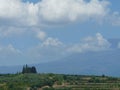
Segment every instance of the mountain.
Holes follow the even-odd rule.
[[[120,50],[113,50],[115,51],[111,51],[97,52],[83,53],[81,54],[77,53],[75,54],[58,61],[54,62],[47,63],[41,64],[36,65],[36,68],[37,66],[39,72],[55,73],[72,74],[80,74],[99,75],[106,74],[104,75],[115,76],[120,76],[120,71],[119,73],[120,66],[119,61],[120,63]]]
[[[32,66],[36,66],[38,72],[41,73],[53,73],[70,74],[80,74],[99,75],[106,74],[104,75],[115,76],[120,76],[120,71],[119,73],[120,65],[120,50],[109,50],[111,51],[95,52],[79,53],[73,54],[65,58],[52,62],[45,63],[35,64]],[[21,72],[23,66],[6,66],[8,67],[2,66],[4,67],[0,67],[0,73],[12,73]]]
[[[101,75],[103,74],[111,76],[118,76],[119,78],[120,74],[120,49],[114,47],[117,47],[117,45],[120,40],[119,39],[117,40],[111,39],[108,41],[112,42],[111,48],[112,46],[111,50],[106,51],[94,52],[77,53],[71,54],[70,56],[51,62],[43,63],[31,65],[31,66],[35,66],[36,67],[38,72],[41,73],[53,73],[70,74],[82,74],[89,75],[87,74],[92,75]],[[4,67],[0,67],[0,73],[12,73],[21,72],[23,66],[7,66],[9,67],[2,66]]]

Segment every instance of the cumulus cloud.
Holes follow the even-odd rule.
[[[0,53],[5,54],[10,54],[14,53],[15,54],[19,53],[20,55],[21,51],[15,48],[10,44],[7,46],[0,46]]]
[[[94,36],[90,36],[85,38],[81,40],[81,42],[73,44],[74,45],[69,45],[64,43],[58,39],[56,38],[49,37],[43,40],[40,44],[35,46],[32,49],[31,47],[28,49],[24,51],[24,53],[22,52],[18,49],[17,49],[10,44],[6,46],[0,46],[0,60],[3,60],[2,62],[6,63],[4,61],[9,60],[9,59],[17,64],[17,62],[20,62],[21,64],[26,63],[33,63],[48,62],[56,60],[58,60],[65,57],[70,55],[72,53],[78,53],[89,52],[93,51],[96,52],[100,51],[109,50],[110,46],[110,43],[99,33],[98,33]],[[22,63],[20,59],[22,58]],[[8,62],[7,64],[9,64]]]
[[[85,0],[58,0],[60,1],[56,0],[42,0],[42,2],[40,4],[41,9],[40,10],[40,14],[44,20],[52,22],[67,21],[73,21],[80,20],[80,21],[92,19],[102,18],[108,13],[108,1],[102,0],[101,1],[97,0],[90,0],[90,2],[86,2]]]
[[[46,32],[45,32],[39,28],[33,27],[32,28],[30,27],[31,28],[25,27],[12,27],[14,26],[7,27],[3,26],[5,27],[0,27],[0,38],[3,39],[10,37],[9,38],[9,39],[13,39],[15,37],[22,37],[26,38],[29,37],[35,39],[39,39],[37,40],[44,41],[45,40],[47,36]]]
[[[12,27],[0,27],[0,37],[6,37],[15,36],[19,36],[23,35],[26,31],[26,28],[14,27],[10,26]]]
[[[118,12],[112,12],[114,13],[110,16],[109,17],[110,23],[115,26],[120,26],[120,13]]]
[[[52,38],[50,37],[45,40],[39,45],[35,47],[34,47],[28,51],[28,57],[29,55],[31,59],[40,60],[40,62],[47,62],[57,60],[64,57],[68,56],[73,53],[77,53],[90,52],[96,52],[108,50],[110,49],[110,45],[111,45],[108,41],[108,40],[103,37],[100,33],[98,33],[94,36],[90,36],[85,38],[81,40],[81,42],[73,44],[74,45],[68,45],[67,43],[67,45],[59,40],[60,39]]]
[[[62,46],[64,44],[56,38],[48,37],[41,45],[42,47],[47,46],[54,46],[52,47],[56,46],[54,47]]]
[[[10,44],[6,46],[0,45],[0,63],[1,61],[0,65],[11,65],[15,64],[15,65],[19,64],[20,63],[19,57],[20,58],[22,53],[18,48],[17,50],[14,46],[13,48],[13,45]],[[10,63],[11,62],[13,63]],[[19,63],[18,63],[18,62],[19,62]]]
[[[93,51],[99,51],[106,50],[110,48],[110,43],[99,33],[97,33],[95,37],[90,37],[84,38],[81,42],[81,43],[73,45],[73,46],[68,49],[68,51],[73,52],[80,52]]]
[[[103,20],[107,18],[108,22],[111,22],[112,24],[119,25],[119,20],[120,22],[119,16],[120,18],[119,12],[112,12],[109,7],[109,3],[111,3],[107,0],[88,0],[90,1],[84,0],[41,0],[36,3],[28,2],[24,2],[21,0],[0,0],[0,26],[21,26],[28,27],[35,26],[39,26],[39,27],[43,25],[57,23],[66,23],[78,21],[80,22],[83,21],[87,21],[91,20],[100,21],[103,19]]]
[[[0,45],[0,63],[1,61],[0,66],[4,66],[13,65],[11,66],[16,65],[22,65],[28,63],[29,64],[34,63],[34,61],[33,63],[34,59],[30,61],[28,58],[27,54],[26,53],[26,52],[23,53],[22,51],[16,48],[11,44],[7,44],[9,45]]]
[[[36,37],[41,40],[44,40],[46,37],[47,36],[45,32],[41,31],[37,31],[36,33],[37,33]]]
[[[63,44],[60,40],[56,38],[49,37],[40,44],[35,47],[34,47],[27,52],[29,58],[30,56],[30,59],[35,60],[41,62],[47,62],[57,60],[65,56],[66,55],[66,51],[65,53],[66,49],[65,46]]]
[[[25,33],[26,33],[26,29],[34,28],[33,27],[37,28],[37,27],[41,28],[42,25],[50,24],[67,23],[71,22],[80,21],[99,20],[97,19],[101,20],[107,17],[109,13],[109,1],[105,0],[88,0],[90,1],[82,0],[41,0],[36,3],[28,2],[24,2],[21,0],[0,0],[0,26],[3,28],[0,28],[0,32],[1,34],[0,36],[4,36],[5,37],[11,35],[19,35]],[[110,17],[106,19],[111,22],[113,23],[111,24],[118,25],[119,25],[120,18],[119,12],[115,13],[113,13],[112,16],[108,16]],[[46,36],[45,32],[41,31],[39,31],[38,33],[37,31],[36,37],[40,39],[41,40],[45,39]]]
[[[80,21],[83,20],[95,19],[104,17],[108,12],[108,1],[104,0],[98,1],[100,0],[90,0],[90,2],[86,2],[85,0],[50,0],[43,0],[36,3],[24,2],[21,1],[23,0],[0,0],[0,19],[1,23],[9,25],[26,26],[39,26],[41,22],[42,24],[43,22],[41,21],[50,22],[58,22],[71,21],[75,21],[79,19]]]
[[[25,55],[21,56],[27,58],[27,60],[32,59],[31,61],[38,60],[39,62],[39,59],[44,60],[50,60],[48,59],[54,60],[64,56],[66,52],[68,54],[67,55],[72,52],[78,52],[97,51],[105,50],[109,49],[110,43],[99,33],[95,34],[97,36],[84,38],[81,42],[71,45],[65,45],[59,39],[50,37],[47,37],[47,35],[44,31],[40,31],[41,25],[52,24],[60,24],[78,21],[80,22],[92,20],[98,21],[105,18],[108,16],[111,23],[115,25],[120,25],[120,17],[119,12],[113,13],[112,11],[112,16],[109,16],[109,1],[107,0],[57,0],[38,0],[40,1],[36,3],[28,2],[22,2],[22,0],[0,0],[0,37],[5,37],[17,35],[28,35],[30,32],[30,35],[35,37],[41,40],[41,44],[31,49],[27,52],[28,51],[25,51]],[[21,52],[20,51],[12,46],[13,45],[10,45],[6,46],[0,46],[0,56],[4,56],[4,57],[9,59],[10,54],[15,61],[14,56]],[[18,57],[15,59],[19,59]]]
[[[1,25],[2,23],[8,25],[13,25],[22,26],[20,25],[25,26],[29,26],[36,25],[38,19],[37,17],[37,13],[38,11],[37,6],[32,3],[23,3],[22,0],[0,0],[0,15]]]

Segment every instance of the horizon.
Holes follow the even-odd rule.
[[[116,69],[119,65],[120,61],[119,62],[120,56],[119,54],[120,50],[120,11],[119,0],[81,0],[24,0],[1,0],[0,3],[0,67],[4,66],[8,67],[13,66],[29,64],[28,65],[36,64],[53,63],[58,62],[67,64],[68,63],[71,65],[78,62],[73,59],[77,59],[79,63],[83,63],[84,67],[83,65],[81,72],[88,69],[93,70],[91,73],[95,72],[97,74],[96,69],[102,72],[109,71],[108,74],[113,75],[113,72],[116,73]],[[99,65],[100,62],[102,64],[103,61],[103,65],[107,64],[106,67],[102,68]],[[81,56],[84,61],[80,60]],[[112,73],[107,69],[111,68],[111,72]],[[97,58],[98,56],[98,60],[92,60]],[[87,55],[90,58],[86,58]],[[100,58],[104,56],[106,58]],[[105,60],[109,58],[111,60]],[[93,51],[94,55],[91,54]],[[55,69],[51,69],[51,71],[53,70]],[[116,74],[120,75],[120,73]],[[90,67],[89,62],[91,65]],[[60,69],[59,65],[58,66]]]

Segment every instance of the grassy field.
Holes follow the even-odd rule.
[[[77,75],[72,75],[56,74],[1,74],[0,77],[0,90],[120,90],[120,78],[110,77],[104,75],[100,76],[93,76]]]

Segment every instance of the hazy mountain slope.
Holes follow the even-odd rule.
[[[70,55],[70,56],[64,58],[53,62],[43,63],[38,64],[34,64],[37,68],[38,72],[43,73],[61,73],[65,74],[63,73],[72,74],[92,74],[101,75],[103,74],[115,76],[120,76],[120,62],[119,64],[120,60],[120,49],[114,47],[117,47],[117,43],[119,42],[119,39],[110,39],[109,41],[113,44],[111,45],[112,49],[108,51],[96,52],[79,53],[75,53]],[[4,67],[0,67],[0,73],[13,73],[20,72],[22,70],[22,66],[10,66],[6,67],[2,66]]]
[[[99,75],[103,74],[116,76],[120,76],[120,71],[119,73],[120,65],[120,50],[113,50],[109,51],[99,52],[95,52],[81,53],[83,54],[78,53],[71,55],[70,56],[57,61],[46,63],[37,64],[35,65],[37,68],[38,72],[43,73],[59,73],[76,74],[94,74]],[[22,66],[9,66],[7,67],[0,67],[0,73],[13,73],[20,72],[22,70]]]
[[[78,53],[70,56],[58,61],[49,63],[40,64],[36,65],[38,69],[39,72],[46,72],[61,73],[78,74],[95,74],[102,75],[100,74],[112,75],[119,76],[120,74],[119,70],[120,66],[119,62],[120,58],[120,52],[119,50],[115,50],[115,51],[100,52],[96,53],[94,52],[90,53],[92,52],[87,53],[79,54]]]

